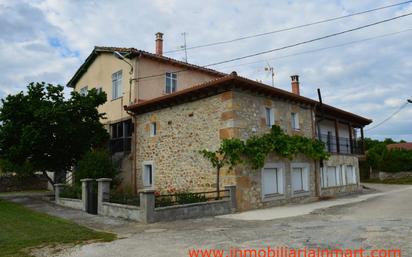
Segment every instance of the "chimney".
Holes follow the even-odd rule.
[[[158,55],[163,55],[163,33],[159,32],[155,34],[156,36],[156,41],[155,39],[156,44],[155,53]]]
[[[299,77],[299,76],[300,75],[292,75],[291,78],[292,93],[299,95],[300,95]]]

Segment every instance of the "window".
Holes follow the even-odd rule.
[[[322,167],[321,175],[322,183],[322,187],[326,188],[327,187],[333,187],[337,185],[337,170],[335,166],[328,166],[323,168]]]
[[[177,88],[177,74],[175,73],[167,72],[166,74],[165,89],[165,93],[170,94],[175,92]]]
[[[143,183],[143,185],[146,187],[151,187],[153,184],[153,172],[154,174],[153,167],[153,163],[147,162],[143,163]]]
[[[270,197],[275,196],[281,194],[283,194],[284,190],[283,189],[283,173],[281,168],[279,167],[266,167],[262,169],[262,194],[264,198],[266,197]]]
[[[275,123],[274,110],[271,108],[266,107],[265,110],[266,120],[266,124],[270,129]]]
[[[112,74],[112,100],[119,98],[122,96],[122,72],[121,70]]]
[[[150,125],[150,136],[155,136],[157,133],[157,126],[156,122],[152,122]]]
[[[291,115],[292,129],[297,130],[301,129],[299,127],[299,117],[298,113],[292,112]]]
[[[110,125],[110,134],[111,138],[110,143],[110,149],[111,153],[122,152],[129,152],[131,149],[131,138],[133,131],[133,124],[131,120],[130,119],[128,120],[116,123]]]
[[[84,86],[86,87],[81,88],[79,93],[81,94],[79,95],[86,96],[88,92],[88,86]]]
[[[294,193],[298,193],[305,192],[309,191],[309,165],[307,164],[292,164],[291,167],[292,172],[291,176],[292,184],[292,189]]]
[[[346,175],[347,183],[350,184],[356,184],[357,182],[355,170],[353,166],[351,165],[346,165],[345,169],[346,171]]]
[[[101,87],[97,87],[97,93],[99,93],[103,92],[103,88]]]

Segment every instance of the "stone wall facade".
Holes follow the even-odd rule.
[[[342,166],[347,165],[351,165],[355,169],[356,179],[356,184],[349,184],[332,187],[321,187],[321,196],[333,196],[337,195],[357,192],[361,190],[360,181],[359,164],[358,157],[354,155],[340,155],[332,154],[328,160],[323,161],[324,169],[328,166],[334,166],[342,168]]]
[[[36,175],[25,177],[21,177],[14,175],[4,174],[6,175],[0,175],[0,192],[26,191],[27,190],[46,190],[48,187],[48,180],[42,175]]]
[[[203,149],[216,150],[220,144],[221,129],[225,127],[225,122],[221,120],[221,116],[226,111],[225,94],[208,97],[197,101],[175,106],[157,111],[147,113],[137,116],[136,130],[137,132],[136,155],[137,185],[138,189],[143,189],[143,163],[148,162],[152,162],[154,171],[153,182],[153,187],[163,193],[170,189],[195,191],[212,190],[216,188],[216,170],[211,166],[210,162],[198,152]],[[222,185],[234,184],[234,179],[222,174]],[[150,129],[151,123],[156,123],[157,134],[153,136],[150,135]]]
[[[412,171],[394,172],[384,172],[380,171],[378,174],[378,178],[381,180],[392,179],[412,178]]]
[[[210,162],[198,152],[203,149],[217,150],[222,139],[231,138],[238,138],[245,140],[255,135],[261,135],[270,131],[266,121],[266,108],[271,108],[274,112],[275,124],[279,126],[290,135],[297,135],[314,138],[315,134],[313,109],[309,106],[280,99],[272,98],[241,91],[232,90],[191,102],[181,104],[142,114],[136,116],[136,155],[137,183],[138,189],[143,189],[143,164],[148,163],[153,165],[153,189],[165,193],[170,190],[203,191],[216,190],[216,170],[211,166]],[[262,192],[262,170],[253,170],[249,167],[240,165],[233,170],[222,168],[221,173],[221,188],[226,185],[237,185],[237,210],[245,210],[278,205],[294,202],[306,202],[315,200],[320,187],[318,163],[302,155],[297,156],[292,160],[285,159],[271,154],[267,159],[266,163],[280,165],[282,168],[284,192],[280,195],[265,197]],[[291,175],[292,165],[303,164],[308,169],[308,189],[301,192],[293,192]],[[358,157],[336,155],[326,162],[327,165],[335,165],[350,164],[356,167],[357,178],[359,178]],[[336,193],[340,190],[353,192],[359,188],[358,182],[355,189],[353,185],[334,190],[329,188],[322,191],[323,195]],[[292,112],[299,115],[299,129],[292,129]],[[156,124],[157,135],[151,135],[151,124]]]

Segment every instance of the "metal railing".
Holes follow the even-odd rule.
[[[205,202],[212,201],[221,200],[230,198],[230,190],[220,190],[219,193],[216,191],[199,192],[193,193],[187,192],[173,193],[175,194],[155,195],[155,207],[163,207],[177,205],[195,203]]]
[[[113,154],[119,152],[125,152],[127,153],[131,151],[131,137],[125,137],[127,138],[123,138],[111,139],[109,144],[110,152]]]
[[[327,134],[321,134],[320,136],[320,140],[325,143],[325,150],[331,153],[353,154],[363,154],[362,148],[361,141],[353,139],[352,138],[352,143],[349,138],[343,137],[339,137],[339,150],[338,152],[337,141],[337,137]]]
[[[134,195],[130,193],[114,192],[110,192],[109,197],[107,198],[109,198],[108,202],[113,203],[121,204],[126,205],[140,206],[140,194]]]

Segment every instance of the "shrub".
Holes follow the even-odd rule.
[[[68,198],[81,199],[82,197],[82,189],[80,185],[73,184],[75,185],[71,186],[66,186],[62,192],[60,196],[64,198]]]
[[[207,200],[207,199],[204,195],[200,194],[193,193],[187,192],[180,192],[176,193],[176,202],[178,202],[180,204],[185,204],[201,202],[206,202]]]
[[[114,167],[111,160],[110,154],[105,150],[100,149],[96,150],[93,150],[86,153],[78,163],[76,170],[75,177],[76,183],[79,183],[81,179],[87,178],[91,178],[95,179],[100,178],[108,178],[115,179],[118,172]]]
[[[171,196],[162,196],[158,195],[160,196],[156,196],[155,201],[155,206],[158,207],[164,207],[173,205],[173,201]]]
[[[382,171],[390,172],[411,171],[412,171],[412,152],[411,150],[399,149],[392,149],[388,151],[387,151],[383,157],[381,168]]]

